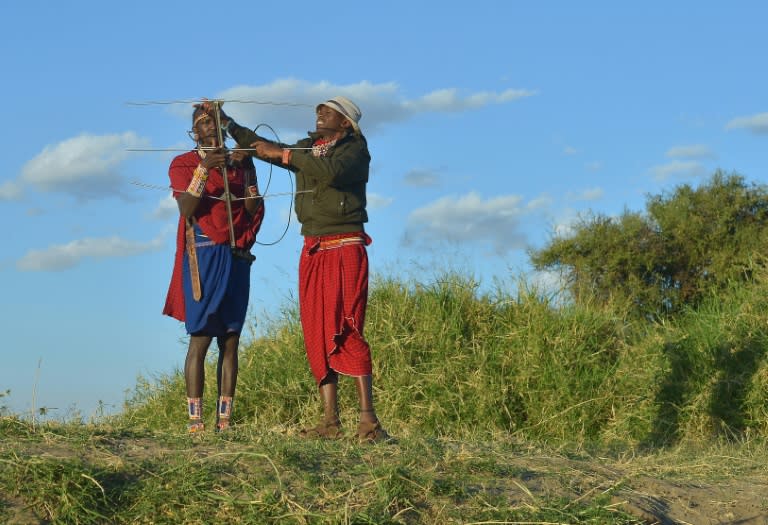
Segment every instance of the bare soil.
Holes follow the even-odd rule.
[[[557,458],[520,458],[519,466],[530,470],[530,476],[525,480],[525,489],[535,496],[553,495],[562,496],[573,501],[608,492],[614,495],[612,499],[617,508],[636,517],[649,525],[706,525],[727,524],[760,525],[768,524],[768,479],[764,476],[746,477],[742,479],[726,479],[718,482],[678,481],[629,472],[618,467],[607,467],[595,461],[577,461]]]

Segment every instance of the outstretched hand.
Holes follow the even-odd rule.
[[[251,152],[247,151],[243,151],[242,147],[239,145],[237,145],[237,149],[230,151],[230,158],[231,162],[235,165],[240,165],[244,160],[250,156]]]
[[[257,157],[263,160],[274,161],[280,161],[282,158],[282,153],[283,149],[278,145],[274,143],[266,141],[257,141],[249,145],[255,149],[255,153]]]

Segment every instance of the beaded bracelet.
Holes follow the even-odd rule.
[[[201,197],[208,177],[208,172],[202,165],[198,165],[194,170],[192,179],[186,191],[196,197]]]

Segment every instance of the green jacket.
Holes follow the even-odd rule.
[[[297,217],[301,224],[301,235],[314,236],[364,231],[363,224],[368,221],[366,209],[366,186],[369,175],[370,156],[365,137],[361,134],[350,133],[338,141],[326,157],[316,157],[312,155],[311,145],[318,137],[316,133],[310,132],[309,137],[301,140],[294,145],[279,144],[283,148],[307,148],[293,149],[289,169],[296,173],[297,189],[294,204]],[[258,140],[265,140],[254,132],[233,122],[227,129],[231,136],[244,147]],[[309,190],[313,193],[300,193]]]

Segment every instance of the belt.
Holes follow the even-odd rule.
[[[236,257],[247,260],[250,264],[257,258],[251,254],[248,250],[237,248],[231,248],[231,252],[234,257]]]
[[[365,244],[365,239],[359,235],[354,237],[348,237],[336,239],[325,240],[321,240],[317,249],[320,250],[326,250],[338,248],[348,245]]]
[[[248,250],[234,247],[230,249],[233,256],[253,262],[256,258]],[[202,248],[216,245],[215,241],[209,240],[205,240],[199,241],[193,243],[194,248]]]

